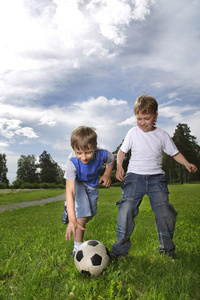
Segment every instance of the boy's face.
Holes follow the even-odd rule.
[[[78,159],[84,164],[87,164],[93,157],[93,156],[95,149],[90,145],[89,144],[87,149],[78,148],[74,148],[75,154]]]
[[[154,114],[149,113],[145,114],[144,114],[140,112],[139,111],[137,115],[136,113],[137,124],[140,129],[145,132],[151,131],[155,129],[155,127],[154,125],[158,115],[158,113]]]

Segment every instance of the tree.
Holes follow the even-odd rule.
[[[125,155],[123,163],[123,168],[126,173],[127,171],[129,162],[131,155],[131,150],[129,150]],[[114,152],[112,152],[117,158],[117,154],[120,149],[122,144],[124,140],[123,139],[121,143]],[[113,169],[116,169],[116,163],[115,166]]]
[[[188,172],[185,168],[185,179],[187,183],[190,180],[199,180],[200,178],[199,174],[200,160],[200,147],[197,143],[196,141],[196,137],[192,135],[190,129],[187,124],[183,124],[179,123],[176,128],[174,133],[173,138],[172,138],[180,152],[183,154],[188,161],[198,166],[198,172],[194,174],[192,173],[188,173]],[[184,179],[184,175],[183,166],[179,164],[180,176],[180,180],[181,184],[183,183]]]
[[[171,183],[180,181],[179,180],[179,167],[177,163],[176,165],[174,159],[170,156],[163,152],[162,159],[162,168],[165,172],[166,177],[168,182]]]
[[[0,154],[0,181],[1,183],[5,183],[7,186],[9,183],[9,182],[7,178],[7,171],[8,173],[7,162],[6,155],[4,154]]]
[[[37,170],[36,159],[34,155],[29,155],[27,156],[23,155],[22,154],[18,161],[17,178],[18,180],[22,180],[25,182],[29,182],[31,183],[38,182],[38,175],[36,172]]]
[[[64,173],[58,164],[52,159],[51,155],[46,152],[48,151],[43,151],[39,158],[39,162],[38,166],[40,167],[40,178],[41,182],[46,183],[61,183],[63,178]]]

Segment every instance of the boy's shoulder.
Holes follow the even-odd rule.
[[[142,137],[153,138],[153,137],[155,138],[162,139],[162,140],[170,137],[168,133],[164,130],[158,127],[151,131],[145,132],[144,132],[137,126],[135,127],[133,127],[128,131],[125,139],[130,141],[134,140],[138,140],[138,142],[142,135]]]
[[[96,152],[98,152],[105,153],[109,151],[106,149],[101,148],[97,147],[98,148],[94,151]]]
[[[94,152],[94,157],[95,159],[99,159],[99,157],[106,158],[108,155],[108,150],[97,147],[97,148]]]
[[[73,151],[69,154],[68,159],[69,160],[72,158],[76,157],[75,152]]]
[[[140,130],[138,126],[133,126],[135,127],[130,128],[127,133],[127,137],[129,135],[131,135],[139,133]]]
[[[155,130],[150,131],[146,132],[144,132],[146,135],[146,133],[155,134],[168,134],[167,132],[159,127],[156,127]],[[143,134],[143,131],[137,126],[136,126],[134,127],[133,127],[130,129],[129,130],[127,133],[128,134],[137,134],[142,132]]]

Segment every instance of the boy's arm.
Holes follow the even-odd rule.
[[[66,196],[67,210],[69,222],[69,224],[68,224],[65,236],[66,240],[71,240],[71,236],[72,232],[75,238],[75,234],[76,228],[81,228],[79,229],[85,230],[77,221],[75,213],[75,203],[74,205],[75,197],[75,181],[73,180],[66,180]]]
[[[106,165],[106,169],[102,177],[100,178],[99,183],[102,183],[103,186],[108,187],[111,185],[111,177],[110,179],[111,172],[113,168],[115,162],[114,159],[112,165]]]
[[[197,171],[197,167],[193,164],[189,163],[181,153],[180,152],[173,156],[173,157],[177,162],[185,166],[186,168],[189,172],[193,172],[193,173]]]
[[[122,182],[124,179],[124,171],[123,167],[122,167],[125,155],[125,154],[121,149],[118,151],[117,158],[117,166],[116,177],[118,180]]]

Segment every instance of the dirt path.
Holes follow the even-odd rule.
[[[63,201],[65,200],[65,194],[63,194],[58,196],[36,201],[27,202],[23,202],[14,204],[4,205],[0,205],[0,212],[6,211],[7,210],[11,211],[15,209],[19,209],[21,208],[33,206],[38,205],[42,205],[48,203],[64,200]]]

